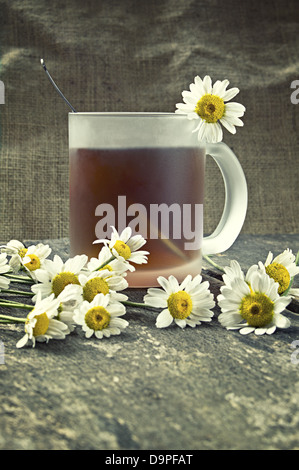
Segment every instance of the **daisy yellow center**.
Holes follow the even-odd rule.
[[[18,253],[21,258],[24,258],[28,250],[27,248],[23,248],[19,250]]]
[[[240,313],[242,317],[247,321],[248,325],[255,327],[264,327],[270,323],[273,317],[274,311],[274,304],[269,297],[262,293],[251,293],[243,298],[241,302],[240,309]]]
[[[87,326],[91,329],[95,331],[102,330],[108,327],[110,323],[110,319],[111,317],[109,313],[105,308],[101,306],[97,306],[90,309],[89,309],[85,315],[85,322]]]
[[[83,288],[83,298],[89,302],[91,302],[95,296],[96,295],[100,293],[104,294],[105,295],[109,293],[109,287],[107,282],[103,279],[99,277],[95,277],[86,282],[86,283]]]
[[[192,301],[190,296],[187,292],[183,291],[179,291],[170,295],[167,301],[169,311],[173,318],[178,319],[183,319],[187,318],[190,314],[192,310]]]
[[[113,247],[117,252],[120,256],[122,256],[126,261],[131,255],[131,250],[129,246],[127,244],[120,240],[117,240],[114,245]]]
[[[281,294],[286,291],[289,286],[290,282],[290,275],[287,269],[283,265],[274,262],[265,267],[266,271],[266,272],[270,277],[274,279],[274,281],[279,283],[278,294]]]
[[[71,272],[63,272],[59,274],[58,274],[53,278],[52,283],[52,291],[55,295],[55,297],[59,297],[58,296],[64,289],[67,285],[71,284],[75,284],[79,285],[80,283],[78,277],[78,276]]]
[[[28,254],[30,255],[26,255],[30,258],[30,261],[23,265],[30,271],[33,271],[40,268],[40,260],[37,256],[33,254]]]
[[[33,329],[33,336],[35,337],[43,335],[46,333],[49,327],[49,319],[46,313],[41,313],[43,314],[36,315],[35,318],[37,320],[35,325]],[[27,325],[28,324],[30,320],[26,320]]]
[[[225,109],[225,105],[223,99],[218,96],[210,94],[205,94],[197,103],[195,108],[195,112],[204,120],[209,123],[216,123],[220,119],[221,119],[224,114]]]

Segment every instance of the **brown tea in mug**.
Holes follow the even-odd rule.
[[[202,234],[202,214],[199,231],[194,208],[202,207],[204,196],[204,182],[205,154],[201,148],[157,148],[135,149],[72,149],[70,151],[70,234],[71,256],[84,253],[89,257],[97,257],[102,245],[92,243],[98,238],[105,238],[105,233],[99,232],[96,227],[104,227],[110,239],[111,228],[103,226],[101,218],[96,213],[104,215],[105,207],[113,206],[115,214],[114,225],[119,233],[135,219],[137,214],[141,223],[136,225],[136,233],[142,227],[142,234],[148,242],[140,249],[150,252],[147,264],[135,265],[138,273],[155,272],[156,277],[163,272],[164,267],[172,268],[174,275],[181,272],[182,267],[190,268],[190,264],[196,260],[200,263],[200,249]],[[134,209],[142,206],[145,208],[142,214],[134,213]],[[192,232],[198,240],[192,245]],[[197,249],[185,249],[194,245]],[[117,226],[121,219],[123,226]],[[164,211],[154,212],[164,207]],[[187,231],[189,240],[185,237]],[[162,218],[168,217],[168,221]]]

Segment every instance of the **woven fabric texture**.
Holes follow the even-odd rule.
[[[68,99],[78,111],[135,111],[174,112],[176,103],[182,101],[181,92],[187,89],[195,76],[211,75],[213,81],[228,78],[231,87],[238,87],[240,91],[235,100],[245,105],[244,125],[234,136],[224,131],[224,140],[235,152],[244,170],[248,185],[249,203],[243,233],[298,233],[298,203],[299,105],[291,102],[291,83],[299,78],[299,10],[297,1],[275,0],[256,1],[218,0],[66,0],[62,2],[57,0],[0,0],[0,80],[5,84],[5,104],[0,105],[1,131],[0,168],[1,206],[0,240],[32,238],[38,239],[68,237],[69,190],[68,185],[68,109],[49,82],[40,64],[40,57],[44,59],[51,74]],[[224,191],[221,174],[212,159],[208,159],[206,172],[204,230],[208,234],[216,227],[224,206]]]

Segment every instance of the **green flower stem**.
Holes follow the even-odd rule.
[[[208,255],[204,255],[203,258],[210,264],[215,267],[219,270],[223,272],[225,272],[223,267],[222,267],[213,261]]]
[[[139,308],[154,309],[158,309],[158,307],[153,306],[143,303],[134,302],[128,301],[121,301],[122,304],[126,306],[139,307]]]
[[[34,296],[34,293],[32,292],[21,291],[9,289],[0,289],[0,291],[6,293],[10,293],[20,295]]]
[[[4,320],[5,323],[25,323],[26,321],[26,319],[24,318],[13,317],[5,315],[0,314],[0,321],[3,320]]]
[[[0,306],[7,307],[19,308],[23,308],[32,310],[34,307],[34,306],[17,302],[16,301],[8,300],[1,299],[0,304]]]
[[[102,269],[103,268],[116,258],[113,254],[111,257],[112,258],[110,258],[105,262],[93,271],[97,271]]]
[[[5,273],[7,274],[3,274],[3,275],[11,280],[11,282],[16,282],[23,283],[32,284],[34,283],[33,279],[32,279],[28,277],[27,278],[23,276],[13,275],[14,274]]]

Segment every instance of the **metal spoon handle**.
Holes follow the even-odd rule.
[[[56,84],[48,71],[43,59],[40,59],[41,64],[43,67],[50,81],[56,90],[60,95],[69,107],[71,108],[72,112],[77,112],[74,108],[66,98]]]

